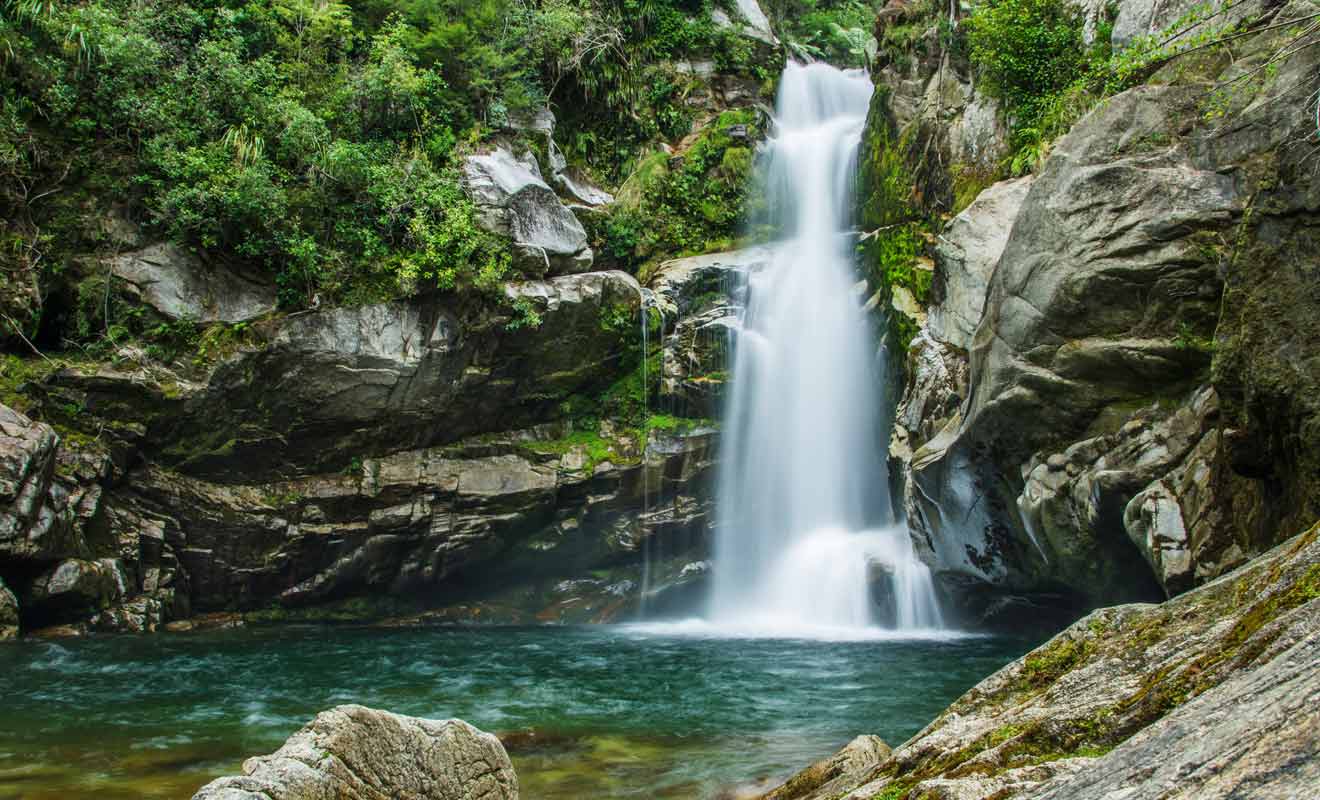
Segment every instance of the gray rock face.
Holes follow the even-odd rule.
[[[388,797],[400,800],[518,800],[517,776],[499,739],[456,719],[437,721],[408,717],[355,705],[345,705],[323,712],[286,742],[276,753],[247,759],[243,765],[243,775],[220,778],[204,786],[194,796],[194,800],[375,800]]]
[[[797,796],[806,800],[934,797],[980,800],[1007,796],[1056,800],[1113,800],[1117,798],[1311,797],[1320,783],[1320,736],[1316,728],[1320,676],[1320,527],[1315,527],[1237,571],[1157,606],[1137,604],[1099,610],[969,690],[926,728],[846,785]]]
[[[572,444],[564,427],[554,425],[451,446],[406,451],[364,460],[357,468],[266,484],[227,484],[202,480],[155,468],[134,471],[126,501],[141,512],[165,516],[181,534],[178,553],[189,580],[189,594],[196,610],[310,606],[362,594],[394,599],[444,595],[458,577],[481,588],[516,587],[525,595],[520,612],[539,611],[538,598],[545,586],[632,558],[648,540],[650,553],[678,553],[703,542],[713,470],[714,431],[700,429],[673,436],[654,435],[646,459],[642,459],[633,435],[602,433],[614,461],[592,462],[587,444]],[[650,514],[634,514],[648,488]],[[616,610],[636,600],[630,589]]]
[[[1183,393],[1208,362],[1205,352],[1176,344],[1172,320],[1214,320],[1220,285],[1216,262],[1198,256],[1197,231],[1218,231],[1235,219],[1243,200],[1224,174],[1199,167],[1184,149],[1139,144],[1166,136],[1191,96],[1179,89],[1142,87],[1119,96],[1095,111],[1057,144],[1044,171],[1029,188],[989,285],[984,314],[972,344],[970,389],[958,423],[913,451],[909,512],[925,548],[945,575],[1024,588],[1052,578],[1092,593],[1093,602],[1149,595],[1105,593],[1126,584],[1122,576],[1131,558],[1123,525],[1123,507],[1146,483],[1126,484],[1097,508],[1042,523],[1033,489],[1021,481],[1034,471],[1038,483],[1053,473],[1043,464],[1053,443],[1076,441],[1088,424],[1121,426],[1120,416],[1107,423],[1102,411],[1160,391]],[[966,315],[941,314],[942,329],[965,330]],[[1099,459],[1107,442],[1091,444],[1088,458]],[[1078,580],[1074,571],[1096,576],[1097,569],[1106,576],[1100,581]],[[1058,478],[1072,488],[1074,472],[1063,471]],[[1143,304],[1124,302],[1135,292],[1143,293]],[[1110,480],[1101,460],[1099,481]],[[1075,544],[1054,549],[1070,536]]]
[[[971,204],[947,224],[939,239],[932,302],[928,312],[930,332],[933,338],[962,350],[969,350],[983,311],[987,288],[1033,180],[1029,177],[999,182],[981,192]]]
[[[1101,759],[1090,761],[1070,779],[1049,781],[1021,796],[1043,800],[1110,800],[1121,797],[1158,797],[1173,800],[1225,800],[1242,797],[1306,798],[1320,790],[1320,683],[1315,677],[1320,660],[1320,632],[1313,624],[1309,633],[1297,632],[1273,659],[1259,669],[1235,677],[1200,696],[1145,729]]]
[[[72,539],[66,497],[52,494],[58,437],[49,426],[35,422],[7,406],[0,406],[0,510],[0,552],[10,557],[56,557],[77,552],[79,548]]]
[[[193,254],[173,244],[161,243],[110,259],[109,264],[113,274],[127,283],[132,291],[158,312],[171,320],[190,320],[202,323],[235,323],[251,320],[274,311],[276,306],[276,293],[273,285],[251,279],[221,265],[204,262]]]
[[[543,179],[534,155],[529,151],[515,153],[512,145],[501,144],[488,153],[469,156],[464,162],[463,185],[480,209],[479,222],[489,231],[512,239],[519,266],[532,275],[575,273],[587,271],[592,263],[592,252],[582,225]]]
[[[263,328],[265,343],[239,351],[199,383],[145,381],[135,370],[66,371],[57,377],[52,392],[95,415],[146,424],[142,447],[166,465],[194,474],[225,478],[238,471],[256,480],[342,469],[350,460],[527,426],[553,416],[560,403],[577,393],[595,393],[612,383],[622,357],[636,341],[635,328],[617,329],[601,324],[606,318],[637,318],[641,287],[623,272],[595,272],[509,285],[508,296],[540,315],[540,325],[511,328],[508,305],[450,305],[438,298],[296,314]]]

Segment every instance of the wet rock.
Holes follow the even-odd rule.
[[[733,251],[672,260],[661,264],[649,283],[662,321],[661,406],[685,415],[714,418],[718,415],[729,368],[727,357],[730,338],[736,334],[743,302],[742,287],[747,275],[762,269],[771,257],[771,247],[762,246]]]
[[[1003,796],[1079,800],[1125,797],[1227,798],[1245,796],[1306,797],[1320,781],[1320,737],[1316,737],[1320,676],[1314,666],[1320,654],[1320,529],[1319,525],[1234,572],[1159,605],[1136,604],[1100,609],[972,688],[917,735],[847,783],[801,796],[806,800],[933,796],[985,800]]]
[[[517,780],[505,749],[495,737],[456,719],[437,721],[408,717],[355,705],[345,705],[323,712],[286,742],[276,753],[247,759],[242,775],[220,778],[204,786],[194,796],[194,800],[317,800],[332,797],[342,800],[373,800],[384,797],[412,800],[518,800]]]
[[[18,602],[12,591],[0,579],[0,641],[12,639],[18,636],[20,628],[19,623],[20,619],[19,614]]]
[[[251,320],[274,311],[276,307],[276,294],[274,285],[245,276],[218,263],[208,262],[174,244],[162,243],[108,259],[112,274],[125,281],[140,299],[170,320],[190,320],[203,323],[235,323]]]
[[[831,797],[854,786],[866,771],[889,757],[893,751],[879,736],[863,735],[855,738],[839,752],[814,764],[763,796],[763,800],[794,800],[815,796]]]
[[[479,222],[487,231],[511,238],[519,267],[532,275],[575,273],[587,271],[592,263],[592,252],[582,225],[543,179],[535,157],[529,150],[516,154],[512,145],[498,145],[492,152],[470,156],[464,161],[463,185],[480,209]]]

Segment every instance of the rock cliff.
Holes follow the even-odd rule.
[[[1153,58],[1137,85],[1100,100],[1042,153],[1033,176],[1003,181],[1002,155],[1023,144],[997,125],[980,77],[956,47],[939,44],[939,19],[916,18],[917,27],[930,26],[916,57],[897,58],[881,71],[863,156],[863,223],[876,229],[869,254],[895,345],[907,348],[904,388],[890,451],[902,476],[903,508],[919,552],[935,569],[950,603],[966,619],[988,624],[1027,609],[1068,609],[1176,595],[1238,566],[1320,515],[1315,482],[1317,362],[1308,348],[1318,290],[1314,229],[1320,207],[1311,142],[1315,136],[1313,92],[1320,48],[1290,46],[1285,21],[1305,15],[1306,6],[1267,3],[1225,11],[1215,31],[1236,30],[1232,57],[1221,48]],[[1116,17],[1168,35],[1184,26],[1183,9],[1141,9],[1120,2]],[[1096,11],[1118,59],[1134,34]],[[882,14],[880,36],[895,24]]]

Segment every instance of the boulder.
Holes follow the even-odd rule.
[[[172,320],[189,320],[201,323],[237,323],[251,320],[273,312],[276,307],[276,292],[273,283],[253,278],[218,263],[204,261],[193,253],[171,243],[157,243],[137,251],[112,257],[107,261],[112,274],[126,282],[132,292],[162,315]]]
[[[507,754],[497,738],[456,719],[437,721],[403,716],[355,705],[343,705],[321,713],[270,755],[250,758],[243,763],[243,775],[218,778],[197,791],[193,800],[379,800],[386,797],[401,800],[518,800],[518,783]]]
[[[799,800],[810,797],[832,797],[856,785],[868,770],[891,756],[892,750],[880,737],[872,735],[860,735],[855,738],[839,752],[818,762],[798,773],[782,785],[762,796],[762,800]]]
[[[24,596],[24,614],[48,622],[78,620],[90,613],[109,607],[128,593],[130,586],[129,578],[122,563],[116,559],[105,558],[96,560],[68,559],[60,562],[36,578]]]
[[[773,32],[769,21],[757,0],[736,0],[732,8],[738,19],[732,18],[724,9],[716,7],[711,10],[711,18],[717,26],[735,29],[752,38],[772,46],[778,45],[779,41]]]
[[[538,275],[585,272],[590,268],[593,258],[584,228],[571,211],[566,208],[543,178],[534,154],[529,149],[517,153],[512,143],[498,143],[493,150],[466,157],[463,168],[463,185],[479,208],[479,222],[487,231],[511,238],[518,264],[527,274]]]

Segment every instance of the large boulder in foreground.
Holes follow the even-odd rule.
[[[243,775],[218,778],[197,791],[192,800],[383,800],[518,800],[517,780],[507,753],[497,738],[457,719],[435,721],[398,715],[357,705],[343,705],[321,713],[273,754],[251,758],[243,763]]]
[[[1160,605],[1132,604],[1098,610],[968,691],[921,732],[845,787],[793,796],[797,800],[954,798],[972,800],[1009,797],[1084,800],[1143,798],[1315,797],[1320,791],[1320,600],[1320,528],[1319,524],[1240,569]]]

